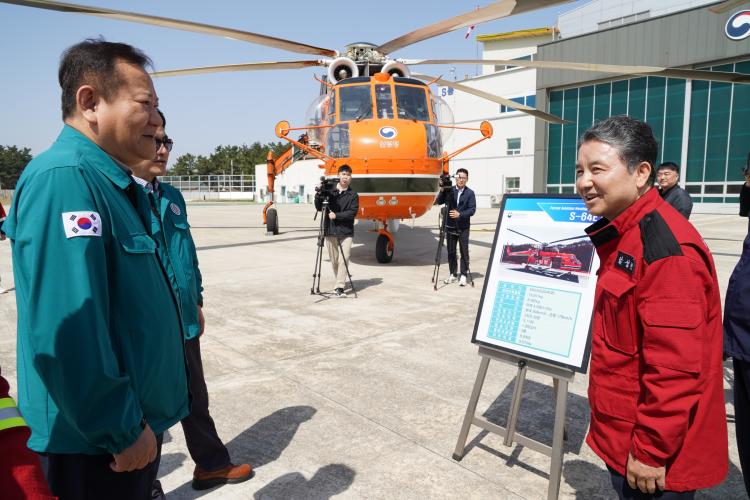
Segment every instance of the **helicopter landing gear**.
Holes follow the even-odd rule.
[[[274,235],[278,235],[279,231],[278,219],[278,215],[276,210],[269,202],[264,209],[264,221],[266,225],[266,236]]]
[[[380,229],[376,244],[376,258],[379,263],[390,263],[394,254],[395,244],[394,239],[391,233],[384,229]]]

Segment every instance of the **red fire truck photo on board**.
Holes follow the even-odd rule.
[[[507,269],[536,275],[544,277],[578,283],[589,276],[594,256],[594,249],[592,244],[585,233],[570,236],[571,228],[565,228],[552,235],[549,228],[542,230],[538,227],[508,224],[505,242],[500,259]],[[573,229],[574,234],[579,232]]]

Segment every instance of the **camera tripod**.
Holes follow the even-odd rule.
[[[313,283],[310,292],[311,295],[317,294],[320,295],[326,295],[320,292],[320,280],[322,268],[322,261],[323,249],[325,242],[325,228],[328,220],[329,208],[329,204],[328,197],[324,197],[322,204],[321,217],[317,239],[317,248],[315,260],[315,265],[313,275]],[[352,281],[352,277],[349,271],[348,264],[344,254],[340,239],[336,238],[337,243],[339,247],[339,254],[344,264],[351,288],[355,298],[357,298],[357,293]],[[318,214],[317,210],[314,219]]]
[[[443,187],[445,194],[445,205],[440,212],[442,219],[440,223],[440,227],[438,243],[432,277],[433,289],[437,291],[439,272],[441,261],[443,245],[447,235],[453,236],[458,239],[460,234],[457,229],[452,227],[448,229],[447,224],[448,219],[450,216],[450,211],[456,208],[454,199],[452,186],[448,187]],[[467,260],[467,276],[472,287],[475,287],[468,259]],[[463,259],[463,251],[461,248],[461,254]],[[460,240],[457,245],[460,247]],[[458,257],[456,263],[458,266]]]

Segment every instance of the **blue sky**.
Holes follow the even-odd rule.
[[[307,55],[293,53],[224,38],[95,17],[0,4],[0,134],[0,144],[30,147],[34,155],[47,148],[61,129],[57,70],[60,54],[67,47],[87,37],[103,35],[107,40],[130,43],[146,52],[153,60],[157,70],[247,62],[308,59]],[[211,24],[270,35],[341,51],[346,44],[363,41],[380,44],[420,27],[484,6],[490,2],[399,0],[357,1],[332,0],[315,4],[294,0],[270,2],[215,0],[208,2],[121,0],[78,0],[77,3]],[[155,85],[168,122],[168,132],[175,140],[173,159],[184,153],[209,154],[218,145],[236,145],[277,140],[273,133],[275,123],[284,118],[295,125],[303,125],[306,110],[317,94],[319,85],[312,76],[323,72],[322,67],[294,70],[210,74],[156,79]],[[555,25],[558,13],[585,2],[577,2],[479,25],[467,41],[463,29],[412,45],[394,53],[394,57],[417,58],[476,58],[477,52],[476,35]],[[422,66],[419,71],[449,77],[449,68]],[[473,66],[456,68],[458,77],[475,72]]]

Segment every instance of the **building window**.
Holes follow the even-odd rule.
[[[507,141],[507,148],[506,155],[519,155],[521,152],[521,138],[508,138]]]
[[[536,107],[536,94],[530,95],[510,98],[508,99],[519,104],[524,105],[531,107]],[[510,106],[500,105],[500,114],[507,113],[517,111],[516,109]]]
[[[520,177],[509,177],[505,179],[505,193],[516,193],[520,192]]]
[[[657,162],[672,161],[679,163],[685,147],[687,154],[686,162],[682,167],[685,177],[684,187],[696,203],[737,203],[743,180],[741,166],[746,163],[750,132],[750,86],[737,84],[696,80],[688,87],[684,79],[649,76],[628,79],[560,90],[550,90],[548,112],[575,124],[548,124],[547,186],[554,190],[574,189],[574,169],[577,138],[595,121],[612,115],[629,114],[645,120],[650,126],[660,146]],[[710,70],[750,74],[750,60],[709,67]],[[688,132],[683,134],[683,125],[687,122]],[[690,108],[684,107],[687,98]],[[683,145],[683,135],[688,141]]]
[[[495,65],[495,72],[501,72],[517,68],[520,66],[510,65]],[[535,60],[535,55],[533,54],[513,58],[513,60],[526,61],[531,61]]]

